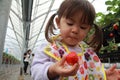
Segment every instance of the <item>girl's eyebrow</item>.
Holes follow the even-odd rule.
[[[74,22],[75,20],[71,17],[70,17],[67,19]]]
[[[81,24],[82,26],[87,28],[88,27],[91,25],[85,24]]]

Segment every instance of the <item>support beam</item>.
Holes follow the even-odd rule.
[[[33,2],[33,0],[21,0],[22,2],[22,10],[23,14],[22,12],[23,16],[23,23],[24,21],[23,26],[24,29],[22,30],[24,30],[25,40],[26,49],[28,49],[29,33],[30,33],[30,25],[32,12]]]
[[[0,0],[0,66],[2,64],[2,60],[4,45],[5,39],[7,27],[8,20],[10,9],[11,4],[12,0]]]

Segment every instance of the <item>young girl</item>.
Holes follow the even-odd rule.
[[[98,52],[101,46],[102,42],[102,35],[101,31],[94,23],[95,16],[95,12],[94,8],[91,3],[86,0],[65,0],[61,5],[56,14],[53,14],[50,19],[46,27],[45,34],[45,36],[48,42],[44,43],[39,47],[37,52],[34,57],[31,70],[32,72],[32,76],[34,80],[120,80],[120,70],[115,69],[116,67],[116,65],[112,66],[110,69],[104,70],[104,68],[101,63],[100,60],[95,52]],[[66,61],[66,55],[73,51],[77,54],[79,59],[78,62],[71,66]],[[84,41],[84,40],[87,36],[89,32],[93,27],[95,30],[94,34],[93,35],[88,43],[86,44]],[[60,30],[60,34],[55,35],[54,32],[56,29],[56,27],[54,25],[54,17],[58,28]],[[54,36],[52,37],[49,36]]]

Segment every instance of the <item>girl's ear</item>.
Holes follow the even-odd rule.
[[[57,27],[60,28],[60,20],[57,16],[55,19]]]

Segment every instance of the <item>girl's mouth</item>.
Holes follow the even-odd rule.
[[[73,41],[75,41],[79,39],[75,37],[68,37]]]

